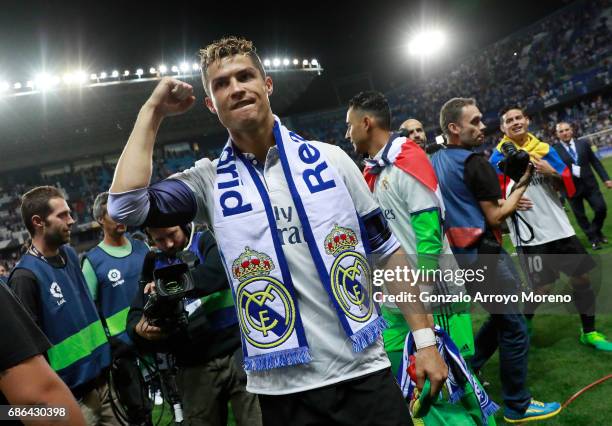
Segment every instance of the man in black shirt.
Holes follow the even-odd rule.
[[[46,352],[49,363],[68,387],[79,402],[82,412],[91,425],[118,425],[111,408],[106,376],[110,361],[110,347],[95,306],[89,294],[76,252],[67,244],[70,240],[70,231],[74,221],[62,192],[50,185],[32,189],[23,195],[21,207],[22,219],[32,238],[32,243],[13,270],[8,283],[53,346]]]
[[[445,103],[440,112],[440,125],[448,140],[447,149],[439,151],[430,158],[437,175],[446,210],[445,231],[452,249],[462,267],[468,269],[481,269],[486,279],[481,283],[474,283],[466,288],[473,296],[479,293],[486,295],[510,295],[515,293],[519,284],[518,275],[508,255],[502,247],[500,227],[507,217],[520,208],[530,208],[530,201],[522,197],[531,178],[532,169],[530,165],[506,201],[502,199],[496,172],[482,154],[475,153],[471,150],[484,142],[484,126],[482,116],[473,99],[455,98]],[[558,403],[542,403],[532,399],[526,384],[529,340],[526,325],[517,304],[511,302],[506,305],[480,302],[491,315],[479,331],[475,339],[476,352],[471,362],[474,371],[480,370],[488,359],[499,349],[500,357],[500,372],[504,405],[504,420],[513,423],[548,418],[557,414],[561,408]]]
[[[50,420],[48,423],[40,419],[34,420],[36,425],[43,425],[51,423],[55,425],[85,425],[85,421],[76,401],[67,387],[45,360],[44,355],[51,345],[43,333],[36,325],[12,293],[4,284],[0,284],[0,323],[3,329],[0,340],[0,405],[33,405],[53,407],[61,407],[67,409],[67,415],[59,420]],[[2,424],[21,424],[19,419]]]

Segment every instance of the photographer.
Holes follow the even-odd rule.
[[[186,425],[225,425],[227,421],[227,406],[230,401],[238,425],[261,425],[261,415],[256,395],[246,392],[246,376],[241,366],[240,338],[232,296],[213,235],[209,230],[196,232],[189,226],[177,226],[168,228],[147,228],[148,232],[158,251],[147,257],[143,271],[142,286],[151,281],[150,274],[165,267],[182,263],[186,252],[196,254],[198,263],[190,272],[194,287],[187,295],[208,295],[199,299],[185,299],[185,308],[189,314],[186,327],[181,327],[180,322],[169,318],[147,318],[143,313],[148,311],[147,301],[153,296],[146,294],[152,286],[142,287],[129,310],[127,331],[140,350],[152,352],[170,352],[175,356],[178,369],[177,384],[183,405]]]
[[[581,319],[582,331],[579,340],[582,344],[604,351],[612,351],[612,343],[595,328],[595,296],[588,273],[595,267],[595,263],[578,240],[558,197],[557,188],[563,184],[570,200],[575,191],[570,169],[562,160],[555,149],[528,132],[529,120],[520,107],[511,105],[500,112],[500,127],[504,135],[490,159],[502,180],[507,192],[512,190],[513,182],[517,177],[513,170],[511,158],[524,157],[523,163],[533,162],[535,169],[535,175],[524,194],[533,202],[533,207],[508,222],[513,243],[522,259],[522,263],[534,291],[539,294],[548,294],[561,272],[568,276],[573,290],[573,300]],[[539,304],[535,301],[525,304],[525,314],[530,330],[535,311]]]
[[[478,290],[489,293],[507,294],[515,292],[518,285],[517,274],[508,255],[501,246],[500,225],[520,206],[529,207],[527,200],[521,198],[531,177],[531,167],[527,168],[514,190],[503,203],[499,201],[502,197],[495,171],[484,156],[471,150],[484,142],[484,126],[481,114],[474,99],[454,98],[445,103],[440,112],[440,127],[447,137],[448,143],[447,149],[439,151],[430,158],[437,175],[446,211],[445,222],[445,231],[454,254],[463,268],[481,268],[486,270],[486,279],[477,290],[473,285],[466,288],[471,292]],[[502,394],[504,401],[504,420],[513,423],[548,418],[557,414],[562,409],[558,403],[542,403],[532,399],[526,383],[529,340],[525,323],[516,303],[504,306],[481,303],[491,315],[479,331],[475,339],[476,352],[471,362],[473,369],[478,372],[499,347]]]

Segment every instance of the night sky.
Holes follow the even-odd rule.
[[[261,57],[318,58],[325,70],[324,79],[317,83],[321,90],[354,74],[369,73],[376,89],[385,90],[418,68],[405,52],[406,41],[409,34],[419,28],[437,25],[445,29],[452,43],[444,54],[444,61],[453,61],[486,46],[566,5],[567,1],[516,0],[512,1],[472,0],[384,1],[267,2],[203,1],[199,2],[177,1],[163,3],[126,1],[69,2],[52,0],[43,2],[19,1],[2,1],[0,11],[0,79],[10,81],[26,81],[45,68],[47,72],[59,74],[80,68],[92,72],[144,68],[164,63],[169,66],[185,59],[189,62],[195,61],[198,48],[224,35],[242,35],[254,41]],[[420,65],[420,70],[436,64]]]

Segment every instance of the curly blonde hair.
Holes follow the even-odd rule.
[[[210,95],[208,87],[208,79],[207,70],[210,65],[227,57],[238,55],[248,56],[259,71],[265,80],[266,74],[264,68],[254,46],[252,41],[242,38],[234,36],[227,36],[215,41],[204,48],[200,50],[200,63],[204,88],[207,94]]]

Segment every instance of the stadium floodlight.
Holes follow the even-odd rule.
[[[136,75],[140,78],[143,74],[143,70],[142,68],[138,68],[136,71]]]
[[[10,87],[10,84],[8,82],[4,81],[2,82],[0,82],[0,91],[5,92],[3,91],[7,91]]]
[[[306,59],[304,59],[302,63],[303,66],[305,67],[309,65],[309,61]]]
[[[130,71],[128,70],[124,70],[123,76],[126,77],[130,75]]]
[[[18,82],[14,84],[13,87],[16,90],[18,90],[22,88],[22,84]]]
[[[71,73],[65,73],[62,78],[64,83],[68,85],[70,85],[74,80],[74,75]]]
[[[175,65],[174,65],[171,67],[171,71],[174,73],[178,73],[179,71],[179,67]]]
[[[159,66],[159,71],[162,75],[163,74],[167,72],[167,67],[163,64]]]
[[[117,70],[113,70],[111,75],[113,78],[117,78],[119,76],[119,72]]]
[[[184,73],[188,71],[189,70],[189,66],[186,62],[182,62],[179,67],[181,71],[182,72]]]
[[[198,71],[200,68],[199,64],[194,62],[192,65],[192,70],[194,71]]]
[[[263,63],[265,67],[270,67],[271,63],[270,59],[264,59],[264,62]]]
[[[34,88],[34,82],[30,80],[29,79],[26,83],[26,87],[32,89]]]
[[[149,69],[149,73],[152,74],[156,74],[157,72],[157,70],[153,67],[152,67]]]
[[[81,70],[80,70],[75,73],[75,77],[76,81],[80,84],[84,84],[85,83],[87,79],[87,75],[85,71]]]
[[[287,58],[284,58],[283,61],[283,65],[285,66],[289,66],[290,62],[291,61]]]
[[[45,91],[53,87],[55,82],[55,78],[46,73],[42,72],[44,73],[41,73],[36,76],[34,81],[37,88],[42,91]]]
[[[91,75],[90,73],[90,80],[97,80],[98,78],[97,74],[96,73],[92,73]]]
[[[279,67],[281,63],[281,60],[278,58],[274,58],[272,62],[272,63],[274,67]]]
[[[295,58],[293,60],[293,65],[296,66],[299,64],[299,60]]]
[[[311,61],[311,65],[315,67],[318,67],[318,63],[317,59],[312,59]]]
[[[408,52],[412,55],[424,57],[438,53],[444,46],[446,42],[446,35],[440,30],[428,30],[415,34],[408,44]]]
[[[101,72],[99,76],[100,79],[104,79],[107,78],[107,73],[105,72]]]

